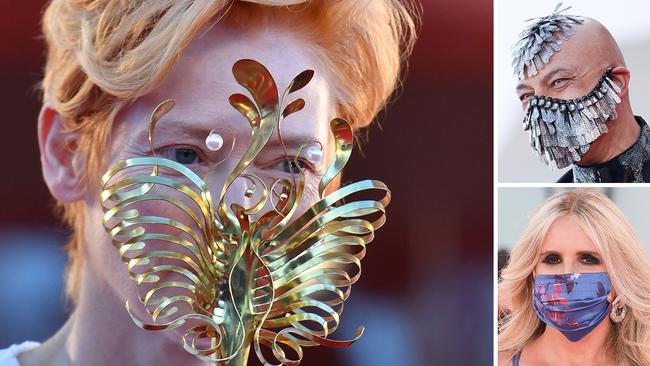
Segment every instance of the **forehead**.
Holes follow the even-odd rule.
[[[521,87],[532,87],[537,86],[543,82],[548,80],[559,73],[582,74],[586,71],[600,68],[603,62],[603,58],[599,51],[600,45],[585,35],[581,25],[576,32],[566,41],[560,44],[560,49],[552,54],[548,63],[538,70],[537,74],[531,77],[527,77],[518,83],[518,89]]]
[[[541,247],[541,253],[552,251],[568,255],[579,252],[598,252],[594,243],[581,226],[577,217],[573,215],[567,215],[558,219],[552,224],[544,238]]]
[[[147,95],[139,99],[133,107],[141,117],[148,116],[158,103],[167,99],[176,99],[176,106],[165,118],[192,123],[194,127],[209,130],[223,128],[241,136],[250,135],[250,128],[244,117],[229,104],[228,98],[231,94],[240,93],[249,96],[249,92],[236,82],[232,74],[232,66],[236,61],[246,58],[253,59],[261,63],[268,69],[275,80],[280,95],[293,78],[307,68],[315,71],[314,77],[305,88],[291,95],[284,103],[285,104],[299,97],[303,98],[307,104],[303,110],[292,115],[283,123],[283,134],[289,136],[298,134],[313,137],[322,136],[329,132],[329,120],[333,115],[333,105],[330,95],[331,89],[318,54],[308,41],[289,31],[278,28],[273,28],[251,31],[215,26],[198,36],[190,43],[160,85]]]

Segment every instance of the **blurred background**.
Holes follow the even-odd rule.
[[[388,221],[371,244],[363,264],[363,275],[346,304],[341,327],[333,336],[340,339],[353,335],[358,324],[366,325],[366,332],[359,342],[345,350],[329,350],[322,347],[305,350],[305,363],[311,365],[484,365],[492,363],[492,228],[492,115],[492,0],[459,0],[454,2],[423,0],[423,25],[399,99],[379,118],[382,124],[372,127],[362,153],[356,152],[346,170],[345,182],[371,177],[383,180],[392,189],[393,201],[388,209]],[[68,316],[64,303],[62,274],[66,259],[62,246],[69,235],[52,211],[53,203],[41,175],[36,133],[36,122],[40,104],[35,85],[41,77],[44,58],[44,43],[39,38],[40,15],[45,1],[5,1],[0,18],[0,91],[5,131],[2,148],[4,178],[0,179],[0,301],[0,349],[25,340],[44,341],[60,327]]]
[[[529,219],[545,200],[554,194],[573,189],[568,187],[499,187],[498,198],[498,250],[510,251],[517,241]],[[643,243],[646,253],[650,253],[650,228],[647,224],[647,207],[650,207],[650,189],[636,185],[632,187],[616,187],[598,188],[611,199],[614,203],[625,215]]]
[[[522,182],[555,182],[567,169],[553,171],[538,159],[529,145],[527,133],[521,127],[524,113],[515,91],[517,81],[511,66],[511,48],[516,42],[519,34],[528,24],[525,20],[550,14],[560,0],[548,0],[536,1],[533,7],[527,2],[515,0],[497,0],[495,4],[494,14],[495,18],[494,38],[495,66],[495,97],[498,156],[498,179],[499,183]],[[628,67],[631,71],[630,90],[631,103],[634,113],[648,120],[650,116],[650,105],[647,101],[650,90],[650,68],[648,64],[650,57],[650,23],[647,18],[650,11],[650,1],[625,1],[617,6],[610,0],[572,0],[564,2],[564,7],[573,6],[567,13],[594,18],[606,26],[617,41],[624,55]]]

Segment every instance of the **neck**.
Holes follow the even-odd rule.
[[[539,356],[534,358],[543,361],[539,364],[549,364],[551,365],[560,364],[568,366],[601,365],[613,365],[610,351],[608,353],[608,340],[611,327],[608,317],[583,338],[576,342],[571,342],[557,329],[547,326],[545,332],[534,342],[533,347],[547,352],[534,352]],[[548,350],[553,350],[553,352],[548,352]]]
[[[625,151],[635,143],[639,138],[641,129],[635,119],[631,109],[623,108],[618,108],[622,110],[618,118],[608,123],[608,132],[593,142],[588,152],[581,160],[578,164],[587,166],[594,165],[606,162],[616,157]]]
[[[21,366],[48,364],[57,366],[70,365],[94,365],[98,366],[121,365],[155,365],[159,366],[186,365],[207,365],[185,351],[180,343],[180,337],[173,334],[163,334],[175,330],[154,332],[141,329],[134,324],[117,295],[113,295],[112,290],[91,271],[85,271],[78,303],[68,322],[57,334],[35,350],[26,353],[20,358]]]

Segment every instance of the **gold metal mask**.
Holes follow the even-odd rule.
[[[140,304],[124,304],[136,325],[147,330],[181,329],[184,350],[205,361],[234,365],[246,365],[251,343],[260,361],[266,365],[279,364],[298,365],[303,357],[302,346],[346,347],[359,338],[365,328],[359,327],[354,338],[345,342],[328,338],[336,329],[352,284],[359,279],[366,244],[373,239],[374,233],[385,221],[385,208],[390,200],[390,191],[381,181],[366,180],[347,185],[327,195],[324,190],[341,171],[349,159],[353,144],[353,130],[347,121],[336,117],[329,123],[335,139],[335,157],[319,184],[320,200],[301,214],[296,211],[305,189],[305,173],[294,157],[297,168],[290,179],[278,179],[268,186],[261,178],[244,172],[271,139],[275,130],[286,154],[281,125],[283,118],[305,107],[303,98],[284,104],[288,96],[308,84],[314,73],[309,69],[296,76],[280,97],[273,78],[264,66],[254,60],[240,60],[233,65],[233,74],[237,82],[249,91],[253,99],[241,94],[230,95],[229,103],[247,119],[251,129],[251,142],[227,178],[215,204],[204,180],[183,164],[156,155],[154,148],[155,124],[176,105],[173,100],[164,101],[156,107],[150,118],[149,141],[152,156],[127,159],[112,166],[102,178],[101,203],[104,209],[104,225],[136,285]],[[226,203],[226,194],[236,179],[245,179],[251,186],[244,195],[249,198],[255,196],[252,207]],[[353,200],[355,195],[373,193],[381,198]],[[314,143],[301,145],[300,151]],[[165,206],[174,210],[156,209]]]

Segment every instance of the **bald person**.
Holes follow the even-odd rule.
[[[558,182],[593,183],[604,182],[650,182],[650,129],[642,118],[634,115],[630,104],[628,88],[630,75],[620,48],[608,30],[596,20],[567,14],[559,5],[551,15],[536,19],[522,32],[513,52],[515,75],[520,79],[516,89],[525,111],[523,130],[528,131],[531,147],[541,160],[553,169],[573,166]]]

